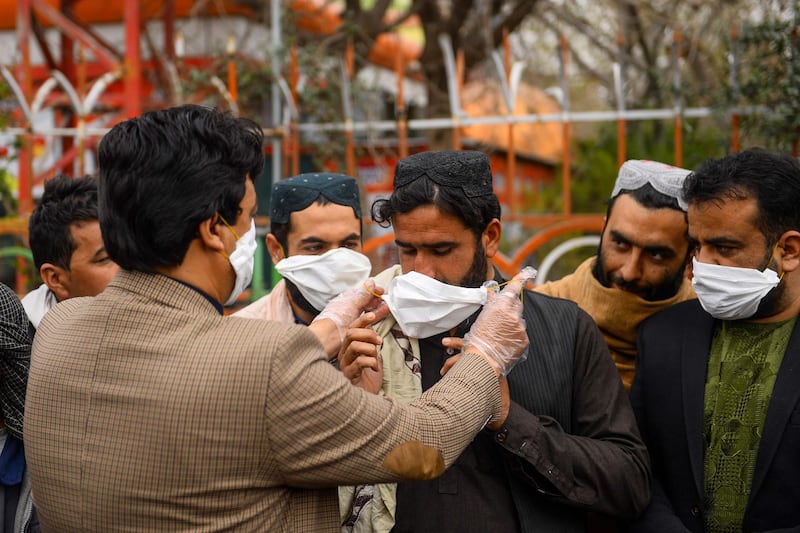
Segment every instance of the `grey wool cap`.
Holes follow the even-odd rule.
[[[649,183],[656,191],[676,199],[679,206],[683,211],[687,211],[687,203],[683,195],[683,184],[690,171],[682,168],[669,165],[655,161],[643,160],[628,160],[621,166],[611,196],[612,200],[624,190],[633,191]]]

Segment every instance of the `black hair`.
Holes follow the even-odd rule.
[[[244,195],[246,179],[256,180],[264,166],[263,131],[254,121],[234,117],[229,113],[194,105],[185,105],[162,110],[149,112],[115,126],[100,142],[98,153],[99,167],[99,218],[104,241],[109,256],[124,269],[151,272],[157,267],[169,267],[181,264],[192,240],[196,238],[198,225],[218,213],[231,225],[235,225],[240,213],[239,205]]]
[[[45,181],[43,194],[39,203],[29,218],[29,243],[36,267],[40,269],[43,264],[50,263],[68,271],[72,255],[77,246],[70,231],[71,226],[76,223],[98,220],[98,181],[93,177],[89,176],[74,178],[60,175]]]
[[[427,205],[433,205],[442,212],[458,218],[479,238],[490,222],[495,218],[499,220],[501,216],[501,208],[497,197],[494,193],[478,196],[468,197],[460,187],[447,187],[441,186],[426,176],[421,176],[413,181],[394,190],[391,196],[387,199],[379,199],[374,202],[371,208],[371,219],[383,227],[390,227],[394,215],[407,213],[419,207]]]
[[[771,247],[787,230],[800,230],[800,163],[791,155],[772,152],[759,148],[753,148],[742,152],[707,161],[687,177],[682,189],[689,205],[710,202],[720,203],[727,200],[740,200],[752,197],[756,199],[758,207],[756,225]]]

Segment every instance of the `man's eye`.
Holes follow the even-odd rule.
[[[448,255],[452,251],[451,247],[446,249],[436,249],[431,252],[435,256],[440,257]]]

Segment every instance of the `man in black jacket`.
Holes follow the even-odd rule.
[[[688,206],[689,235],[696,242],[692,282],[699,299],[674,306],[647,320],[639,333],[637,369],[630,397],[653,462],[653,501],[633,529],[638,532],[729,532],[800,531],[800,346],[800,328],[797,323],[800,298],[800,163],[790,156],[754,149],[705,163],[685,180],[684,191]]]
[[[512,400],[506,423],[502,427],[481,432],[453,466],[438,480],[398,484],[395,531],[537,531],[585,531],[588,510],[620,517],[634,516],[648,504],[650,483],[649,465],[630,404],[604,340],[592,319],[572,302],[525,291],[523,315],[531,342],[527,359],[516,366],[507,378]],[[393,279],[413,271],[439,281],[442,294],[427,293],[417,318],[433,309],[434,304],[463,289],[479,287],[488,280],[504,281],[491,265],[501,238],[500,207],[492,188],[492,174],[486,154],[470,151],[425,152],[401,160],[396,167],[392,197],[377,201],[372,208],[373,220],[394,229],[400,265],[391,270]],[[474,320],[475,313],[453,327],[441,327],[442,321],[430,320],[411,331],[403,324],[416,315],[402,309],[392,317],[397,323],[384,338],[381,348],[385,395],[399,397],[410,389],[427,390],[439,380],[448,359],[459,351],[462,339]],[[384,355],[396,341],[402,348],[401,361]],[[389,298],[397,287],[380,276],[376,278],[386,288]]]

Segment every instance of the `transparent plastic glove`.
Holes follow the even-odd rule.
[[[488,300],[473,326],[464,338],[464,352],[477,352],[483,355],[501,375],[506,376],[517,363],[525,358],[529,341],[522,316],[522,303],[520,294],[526,282],[536,276],[536,270],[531,267],[527,267],[518,274],[500,291],[490,291]]]
[[[383,292],[383,288],[377,286],[371,277],[361,286],[348,290],[332,299],[312,322],[317,322],[323,319],[329,319],[335,324],[338,330],[341,343],[349,326],[364,312],[374,311],[379,312],[381,308],[387,306],[380,297]]]

